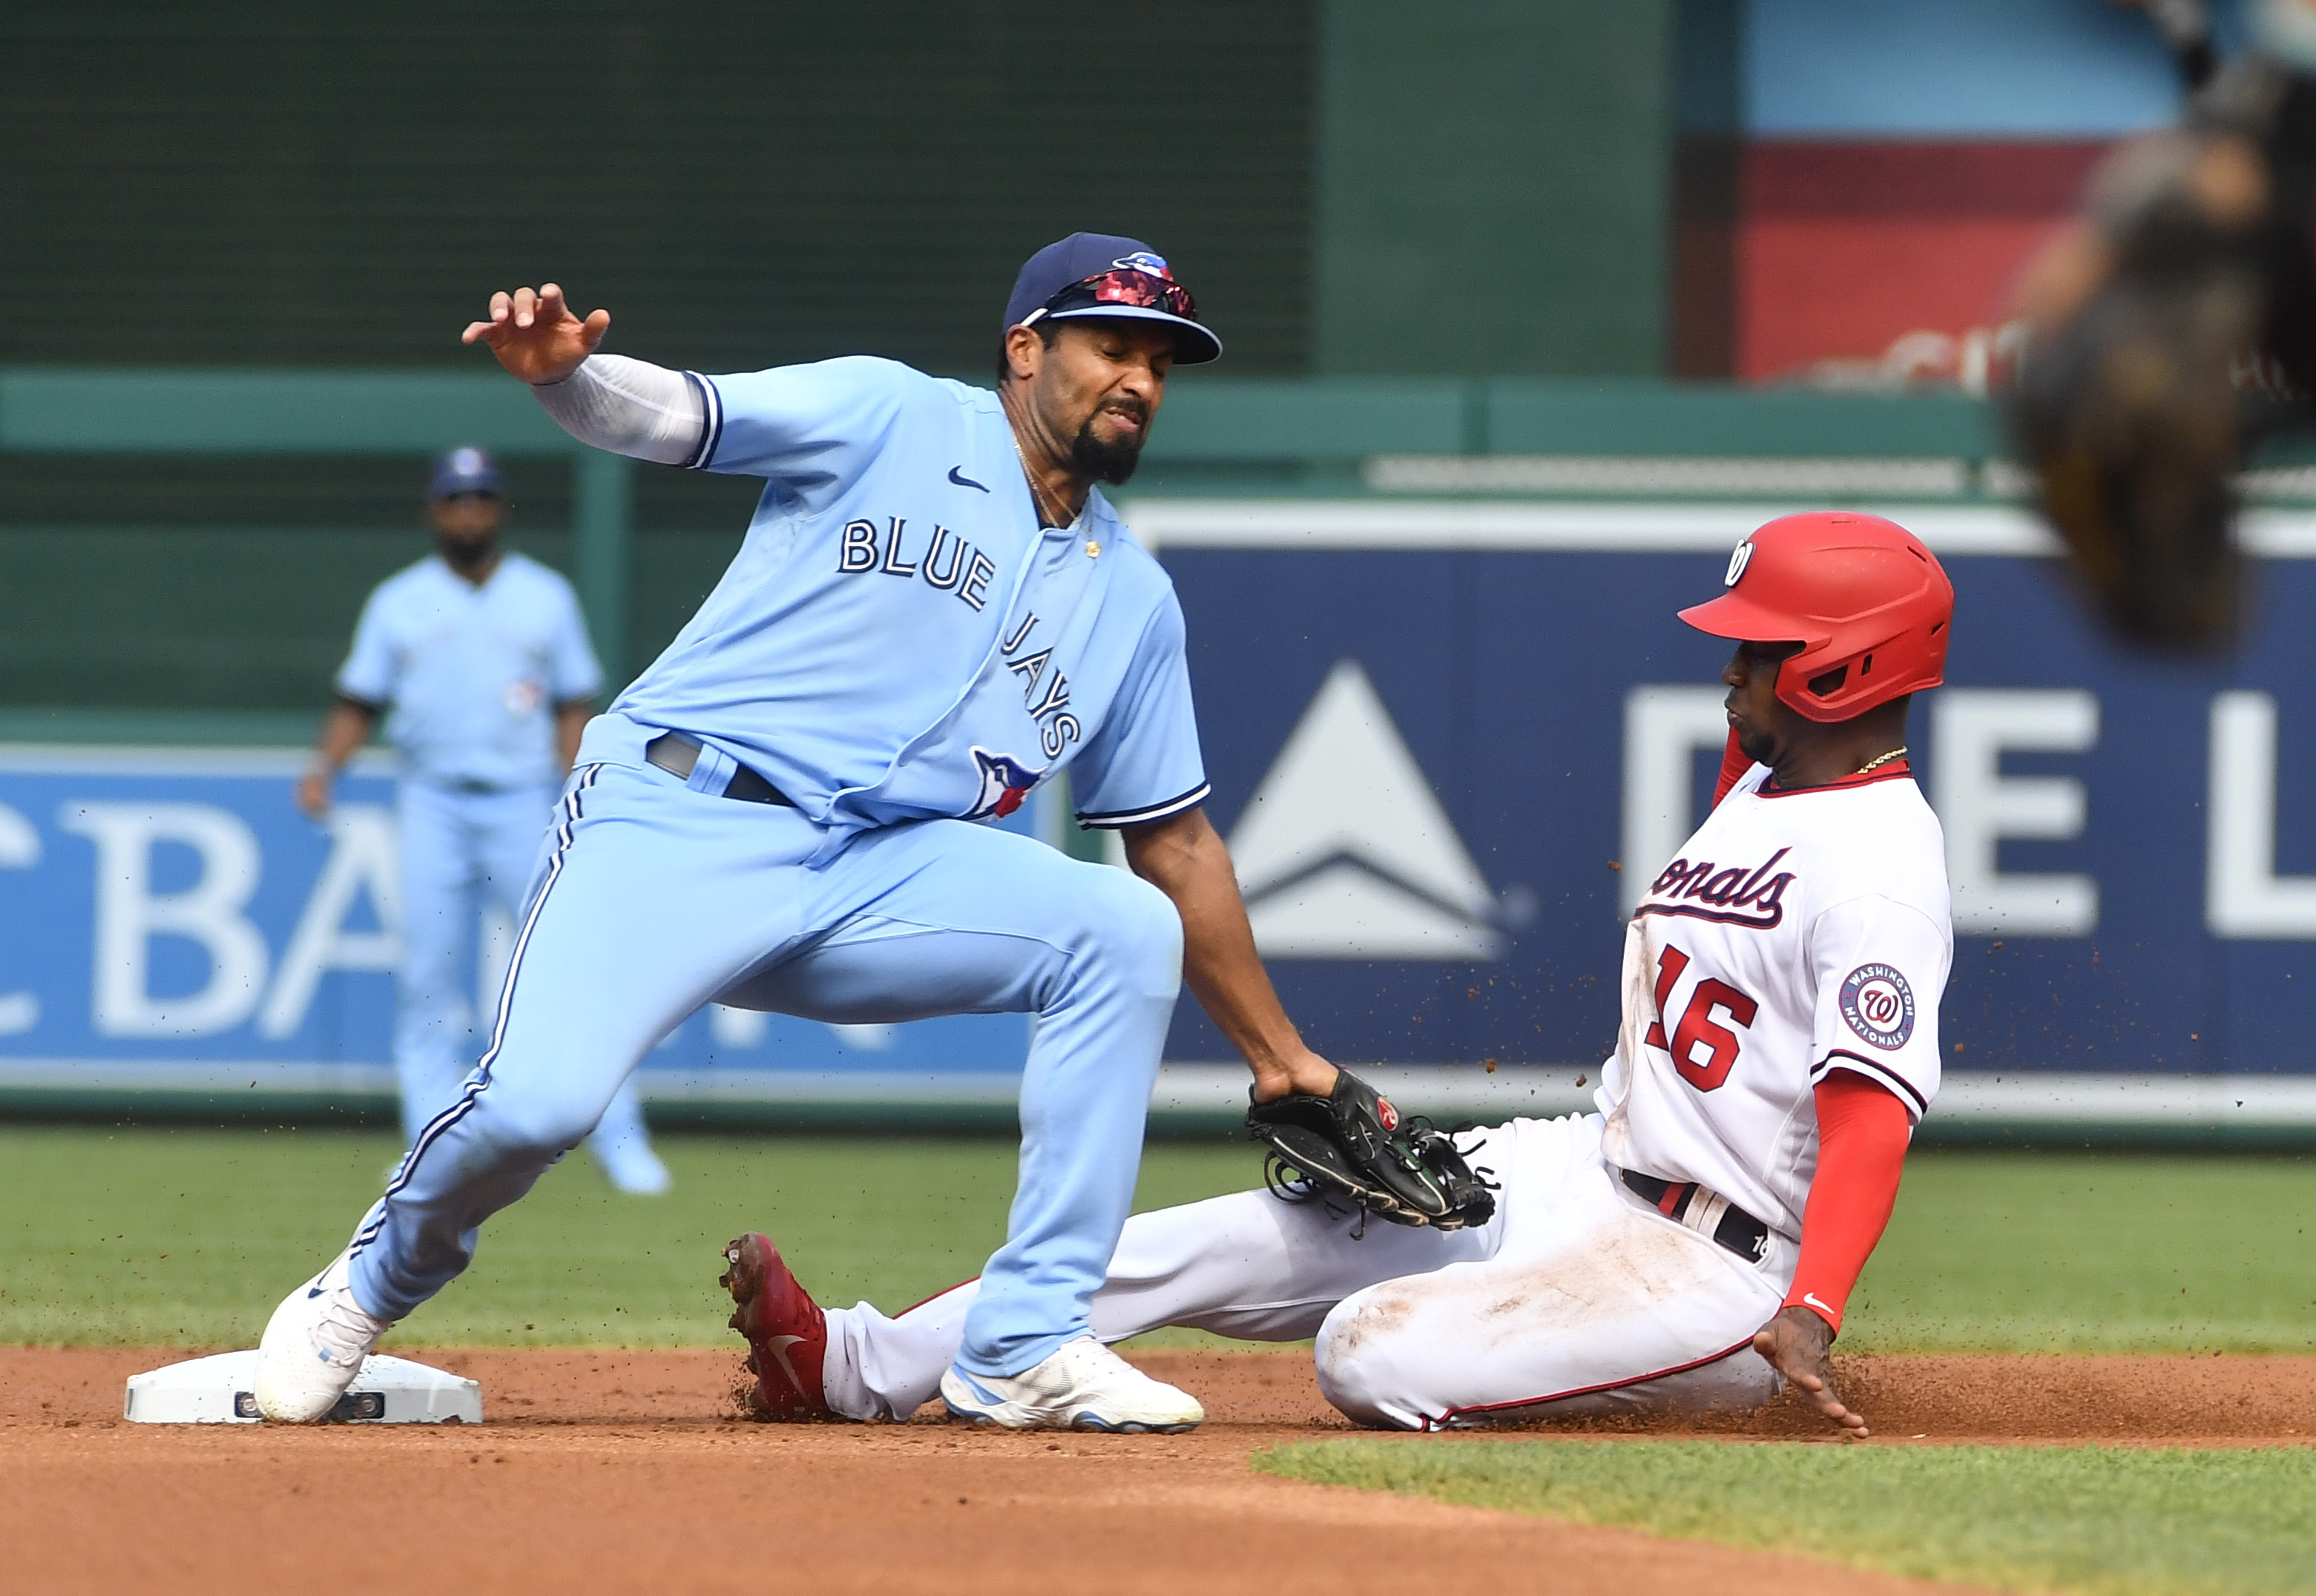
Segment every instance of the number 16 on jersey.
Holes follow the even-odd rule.
[[[1700,978],[1668,1042],[1663,1018],[1674,990],[1691,962],[1689,955],[1668,944],[1661,953],[1653,997],[1660,1019],[1651,1024],[1644,1038],[1646,1045],[1669,1052],[1678,1073],[1699,1091],[1712,1091],[1723,1085],[1738,1059],[1741,1043],[1736,1031],[1750,1028],[1759,1008],[1756,1000],[1717,979]]]

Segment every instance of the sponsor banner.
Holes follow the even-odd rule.
[[[393,1092],[390,1045],[402,918],[393,782],[386,760],[367,757],[343,778],[329,821],[317,826],[295,811],[290,795],[305,755],[276,750],[140,749],[0,747],[0,1090],[50,1095],[94,1088],[339,1100],[384,1096]],[[900,1025],[832,1025],[711,1005],[683,1023],[644,1060],[646,1096],[710,1104],[738,1095],[846,1102],[866,1097],[1009,1098],[1027,1047],[1025,1016],[964,1016]],[[474,940],[474,1013],[489,1012],[512,930],[478,903]],[[1043,804],[1029,804],[1007,824],[1026,830],[1042,818]]]
[[[1773,508],[1377,501],[1148,501],[1133,507],[1136,528],[1161,549],[1184,605],[1216,823],[1232,844],[1256,933],[1287,1005],[1314,1047],[1343,1060],[1580,1066],[1603,1058],[1616,1039],[1621,914],[1675,857],[1709,799],[1725,730],[1717,677],[1729,646],[1679,625],[1674,610],[1720,591],[1733,545]],[[2112,647],[2089,626],[2041,528],[2018,510],[1952,506],[1893,513],[1941,552],[1959,591],[1948,686],[1917,703],[1909,730],[1914,767],[1944,825],[1957,935],[1954,978],[1936,1010],[1950,1072],[2316,1074],[2309,1023],[2316,991],[2316,689],[2307,685],[2296,618],[2316,611],[2309,517],[2257,517],[2261,617],[2235,657],[2212,662],[2159,660]],[[1848,1001],[1893,1036],[1921,1022],[1930,999],[1863,972]],[[1168,1056],[1216,1060],[1232,1055],[1203,1015],[1179,1009]]]
[[[1673,610],[1719,590],[1733,545],[1771,510],[1745,505],[1519,504],[1367,499],[1356,502],[1144,501],[1131,517],[1170,568],[1184,607],[1216,825],[1230,840],[1255,933],[1290,1012],[1321,1051],[1389,1072],[1432,1068],[1441,1110],[1560,1112],[1580,1105],[1615,1037],[1622,914],[1676,856],[1709,797],[1723,735],[1720,643],[1679,625]],[[2294,1122],[2307,1106],[2242,1083],[2316,1072],[2305,1020],[2316,921],[2316,690],[2303,685],[2291,621],[2316,602],[2316,517],[2255,517],[2263,617],[2235,658],[2183,664],[2115,650],[2088,627],[2038,526],[2016,510],[1954,505],[1897,513],[1946,557],[1960,594],[1949,686],[1915,706],[1911,758],[1943,823],[1958,931],[1954,980],[1939,1000],[1861,967],[1844,993],[1863,1024],[1898,1038],[1937,1015],[1957,1112],[2071,1127],[2080,1119]],[[307,823],[289,802],[298,753],[13,748],[0,762],[0,1092],[113,1086],[343,1099],[387,1094],[397,920],[392,783],[382,763],[350,774],[329,826]],[[713,1115],[753,1103],[806,1104],[834,1116],[898,1103],[1003,1116],[1028,1044],[1026,1019],[978,1017],[848,1029],[708,1006],[645,1060],[646,1096]],[[1227,1044],[1188,1000],[1177,1011],[1161,1115],[1227,1115],[1244,1086]],[[2098,1081],[2228,1080],[2220,1095],[2102,1092]],[[502,938],[477,924],[476,993],[494,992]],[[1048,789],[1005,823],[1052,827]]]

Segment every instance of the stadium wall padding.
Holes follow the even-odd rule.
[[[1504,504],[1146,499],[1129,507],[1165,560],[1183,600],[1216,823],[1231,839],[1255,924],[1284,998],[1313,1042],[1336,1058],[1479,1083],[1487,1067],[1563,1109],[1614,1041],[1621,906],[1676,850],[1711,789],[1724,645],[1680,627],[1672,610],[1719,589],[1728,547],[1765,512],[1739,504]],[[2289,1095],[2316,1084],[2305,989],[2316,974],[2316,719],[2291,617],[2316,603],[2316,519],[2299,511],[2258,519],[2260,617],[2237,657],[2196,665],[2115,649],[2089,627],[2042,529],[2018,510],[1955,505],[1896,510],[1945,554],[1960,596],[1948,686],[1915,706],[1911,757],[1944,821],[1957,902],[1956,967],[1939,1016],[1958,1090],[2000,1132],[2000,1082],[2272,1082]],[[104,1067],[141,1093],[175,1077],[214,1095],[234,1072],[285,1091],[379,1090],[389,996],[387,909],[361,885],[381,870],[385,779],[375,764],[350,786],[339,831],[310,828],[288,805],[296,755],[17,747],[0,757],[0,1075],[20,1084]],[[645,1067],[694,1118],[743,1113],[774,1073],[812,1086],[805,1119],[897,1104],[998,1120],[1021,1030],[847,1039],[812,1026],[704,1015]],[[1180,1009],[1168,1057],[1208,1083],[1228,1050],[1191,1004]],[[223,957],[238,989],[216,995]]]

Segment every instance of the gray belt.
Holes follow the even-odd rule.
[[[698,741],[677,732],[664,732],[646,744],[644,754],[650,764],[687,782],[697,765],[702,747]],[[744,765],[737,765],[718,795],[744,802],[793,807],[795,802],[756,771]]]

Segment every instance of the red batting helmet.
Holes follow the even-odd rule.
[[[1831,723],[1850,719],[1882,703],[1942,683],[1953,605],[1953,584],[1921,541],[1887,519],[1857,512],[1815,512],[1778,518],[1759,528],[1732,554],[1723,596],[1679,612],[1681,619],[1706,634],[1749,643],[1799,642],[1804,647],[1780,668],[1778,698],[1812,721]]]

